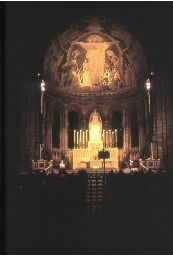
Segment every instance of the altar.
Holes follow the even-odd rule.
[[[105,167],[110,169],[117,168],[118,168],[119,151],[117,147],[117,134],[115,129],[115,131],[107,130],[102,130],[102,123],[100,115],[95,110],[91,115],[89,121],[89,135],[87,130],[74,131],[74,142],[75,148],[73,149],[72,158],[72,163],[73,169],[82,169],[80,168],[89,169],[102,169],[103,167],[103,160],[98,159],[98,151],[102,150],[104,148],[110,152],[110,158],[105,160]]]
[[[73,169],[82,169],[80,168],[89,169],[102,169],[103,167],[103,161],[98,159],[98,150],[94,155],[92,150],[88,148],[89,149],[74,149],[73,152]],[[105,167],[108,168],[118,168],[118,148],[106,148],[106,150],[110,151],[110,158],[105,160]]]

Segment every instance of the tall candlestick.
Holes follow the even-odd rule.
[[[112,147],[114,147],[114,131],[112,131]]]
[[[148,91],[148,100],[149,110],[149,114],[151,111],[151,102],[150,89]]]
[[[112,137],[111,130],[109,130],[109,148],[111,148],[111,139]]]
[[[74,130],[74,148],[76,148],[76,130]]]
[[[85,131],[83,131],[82,138],[83,139],[82,142],[83,148],[85,148]]]
[[[117,129],[115,129],[115,144],[117,148]]]
[[[79,148],[81,148],[82,135],[82,131],[80,129],[79,138]]]
[[[86,147],[88,147],[88,130],[86,130]]]
[[[152,160],[154,156],[153,155],[153,143],[151,141],[150,145],[151,149],[151,158]]]
[[[43,112],[43,96],[44,94],[42,90],[41,95],[41,115]]]
[[[79,132],[77,130],[77,149],[79,146]]]

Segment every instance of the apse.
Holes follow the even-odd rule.
[[[85,168],[96,169],[102,166],[98,159],[97,153],[104,148],[110,152],[110,157],[107,161],[106,168],[118,168],[118,161],[123,161],[128,156],[137,158],[144,152],[149,151],[152,158],[158,156],[153,154],[159,150],[156,141],[157,136],[153,137],[157,132],[154,126],[156,124],[153,105],[153,91],[150,80],[148,77],[148,69],[146,57],[142,46],[136,37],[125,28],[113,23],[102,22],[96,19],[90,21],[82,26],[71,26],[69,29],[54,37],[47,50],[44,59],[43,76],[40,81],[42,85],[41,90],[42,141],[40,143],[39,147],[32,148],[32,159],[34,152],[40,148],[40,153],[35,152],[36,156],[42,156],[42,148],[45,147],[50,152],[59,152],[59,149],[69,160],[69,168],[77,170],[81,168]],[[132,154],[135,147],[135,155]],[[56,107],[58,111],[54,110]]]

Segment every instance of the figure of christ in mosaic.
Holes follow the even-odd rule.
[[[110,42],[104,42],[100,43],[97,36],[93,36],[91,43],[77,42],[75,42],[75,44],[79,45],[86,50],[86,58],[83,64],[83,76],[84,80],[82,81],[87,85],[85,86],[89,85],[87,83],[91,82],[92,85],[96,85],[101,83],[104,76],[105,68],[105,51],[110,47],[112,43]],[[87,77],[88,79],[85,78]]]

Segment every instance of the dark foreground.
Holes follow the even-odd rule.
[[[78,175],[66,175],[62,177],[54,174],[48,176],[40,175],[26,175],[19,179],[19,186],[8,186],[6,214],[6,253],[9,254],[173,254],[173,174],[163,173],[158,175],[141,174],[125,175],[122,174],[106,175],[106,184],[104,187],[104,182],[103,175],[94,176],[93,174],[88,177],[84,174]]]

